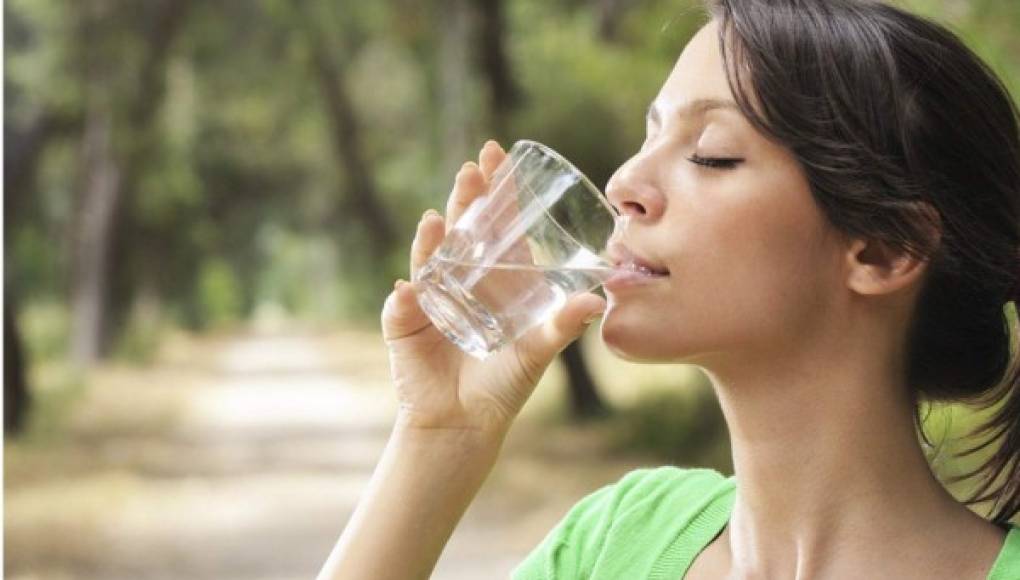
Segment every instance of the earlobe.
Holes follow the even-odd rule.
[[[927,267],[927,260],[901,249],[893,248],[883,241],[857,239],[852,241],[846,255],[848,264],[847,284],[849,288],[862,295],[876,295],[891,294],[912,286],[920,281]]]
[[[920,227],[918,235],[923,237],[916,252],[909,252],[905,249],[893,247],[889,243],[878,240],[859,238],[851,239],[846,256],[849,271],[847,281],[849,287],[861,295],[874,295],[891,294],[919,283],[927,269],[928,256],[934,255],[941,241],[942,227],[941,215],[932,204],[922,201],[904,202],[907,212],[912,214],[912,223]]]

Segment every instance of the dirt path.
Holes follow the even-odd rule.
[[[7,446],[5,577],[24,580],[68,578],[238,580],[313,578],[347,520],[381,452],[392,422],[395,402],[386,382],[385,358],[377,343],[348,336],[247,336],[193,345],[146,370],[120,370],[99,374],[74,415],[67,443],[53,448]],[[526,425],[515,427],[501,461],[452,538],[432,577],[439,580],[503,578],[582,494],[618,477],[636,463],[602,461],[584,432],[564,431],[551,441]]]

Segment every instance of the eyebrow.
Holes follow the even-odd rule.
[[[689,116],[700,115],[715,109],[729,109],[739,112],[740,110],[738,106],[734,101],[722,99],[707,98],[709,99],[697,99],[687,104],[676,111],[675,115],[680,116]],[[651,121],[658,125],[661,125],[661,116],[655,102],[653,100],[646,114],[646,120]]]

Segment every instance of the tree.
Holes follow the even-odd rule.
[[[21,337],[15,319],[15,310],[12,305],[13,300],[9,291],[5,291],[4,308],[4,328],[3,332],[4,354],[4,435],[16,435],[23,430],[25,421],[31,400],[27,379],[25,355]]]
[[[513,75],[506,46],[506,25],[503,0],[478,0],[481,23],[476,35],[482,74],[488,86],[490,126],[500,141],[509,138],[509,124],[512,112],[523,104],[523,93]]]
[[[111,278],[118,275],[111,259],[119,220],[123,218],[124,197],[136,189],[139,170],[150,150],[153,119],[162,102],[166,62],[171,48],[184,23],[190,4],[190,0],[165,0],[158,5],[147,4],[144,9],[130,13],[140,17],[142,22],[135,21],[132,30],[143,34],[143,59],[126,106],[122,107],[114,93],[118,74],[116,52],[124,48],[118,44],[111,50],[104,40],[112,32],[106,28],[116,23],[113,12],[125,8],[114,3],[84,2],[79,6],[81,18],[80,40],[84,56],[85,119],[81,147],[81,172],[72,238],[72,265],[70,299],[72,316],[71,358],[81,366],[90,366],[107,350],[112,333],[108,327],[109,318]],[[116,111],[127,110],[124,140],[117,142],[119,121]]]
[[[364,153],[358,117],[345,82],[344,71],[349,58],[345,51],[335,50],[329,42],[321,23],[311,11],[314,5],[305,4],[298,8],[300,15],[299,22],[311,48],[311,65],[321,93],[322,103],[331,124],[331,136],[337,162],[344,170],[345,181],[344,202],[340,207],[339,213],[356,216],[364,221],[371,239],[371,250],[379,260],[385,260],[396,247],[396,232],[388,213],[380,200],[372,169]],[[345,19],[344,26],[349,33],[355,24]]]

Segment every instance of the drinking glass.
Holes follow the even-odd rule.
[[[619,215],[598,188],[568,161],[547,146],[524,139],[515,143],[489,180],[489,191],[474,200],[451,228],[440,246],[412,280],[420,306],[439,330],[462,350],[481,360],[522,336],[527,330],[552,317],[571,296],[594,290],[614,272],[606,247],[617,225]]]

